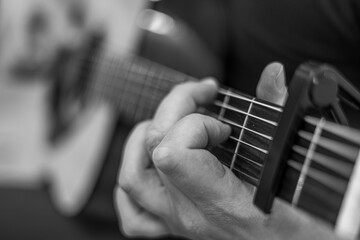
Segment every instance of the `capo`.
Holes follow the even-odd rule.
[[[295,140],[297,136],[297,131],[300,127],[305,116],[311,112],[341,124],[344,125],[349,125],[349,121],[341,104],[345,104],[359,111],[360,107],[360,92],[350,83],[336,70],[332,67],[326,64],[318,64],[313,62],[309,62],[301,65],[296,71],[289,88],[289,96],[280,121],[266,162],[265,163],[260,181],[254,199],[254,204],[266,213],[270,213],[274,199],[277,194],[283,175],[287,160],[292,148],[292,144]]]

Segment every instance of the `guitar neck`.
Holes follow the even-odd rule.
[[[112,105],[120,116],[123,122],[128,123],[134,123],[142,120],[151,118],[161,101],[174,86],[189,81],[196,81],[196,79],[189,76],[139,57],[131,56],[124,57],[114,56],[104,56],[99,59],[92,60],[96,63],[93,71],[92,78],[88,84],[88,91],[87,95],[92,99],[104,101]]]
[[[334,127],[331,123],[324,123],[308,117],[304,124],[304,130],[300,130],[298,141],[294,145],[292,154],[289,158],[287,167],[278,196],[286,201],[319,217],[335,225],[344,210],[345,196],[349,195],[348,184],[351,180],[353,171],[356,161],[359,157],[360,139],[360,133],[354,131],[350,134],[340,134],[345,130],[339,126]],[[222,87],[218,92],[218,96],[213,104],[207,107],[208,114],[231,126],[232,130],[231,136],[227,141],[211,150],[214,155],[238,177],[253,185],[258,187],[264,164],[267,158],[276,129],[282,113],[282,108],[246,95],[232,89]],[[195,78],[141,58],[131,56],[125,58],[106,56],[99,59],[92,59],[95,65],[91,80],[88,84],[87,96],[92,99],[104,100],[113,105],[116,110],[125,122],[132,123],[151,118],[160,102],[175,85],[190,81],[197,81]],[[331,200],[327,198],[323,196],[331,196]],[[340,148],[339,152],[333,151]],[[335,149],[335,146],[343,146]]]

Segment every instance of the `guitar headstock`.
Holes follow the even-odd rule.
[[[311,63],[300,65],[290,85],[288,102],[285,107],[266,162],[262,174],[254,200],[255,205],[266,213],[270,212],[275,197],[280,197],[297,206],[331,223],[335,224],[354,165],[357,158],[359,142],[350,144],[349,136],[334,137],[334,130],[343,129],[339,126],[333,129],[328,127],[329,122],[336,122],[342,125],[349,125],[347,116],[341,105],[347,105],[352,107],[354,111],[358,111],[360,104],[360,95],[357,91],[343,76],[330,66]],[[351,134],[358,140],[358,132]],[[304,117],[308,115],[315,116],[318,118]]]

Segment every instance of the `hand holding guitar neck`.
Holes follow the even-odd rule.
[[[119,210],[119,216],[122,220],[122,227],[125,233],[132,236],[150,236],[166,234],[174,234],[197,239],[232,239],[248,235],[253,230],[263,234],[268,230],[258,231],[258,227],[263,225],[264,216],[251,204],[252,187],[241,182],[209,152],[204,149],[218,144],[226,139],[230,134],[228,126],[210,117],[194,114],[187,116],[205,103],[210,103],[216,86],[203,83],[188,83],[174,89],[161,104],[152,123],[143,124],[136,128],[130,137],[124,152],[123,163],[119,176],[119,185],[116,190],[116,205]],[[262,85],[267,85],[275,84],[276,78],[284,85],[284,74],[279,64],[274,64],[266,69],[260,81]],[[270,95],[266,89],[259,89],[259,93],[267,96],[272,95],[272,99],[284,100],[286,91],[279,95],[277,91]],[[251,226],[247,231],[237,226],[242,223],[246,226]],[[206,94],[199,98],[199,93],[203,90]],[[152,154],[155,167],[150,163]],[[133,150],[142,149],[141,153]],[[272,81],[265,84],[264,81]]]

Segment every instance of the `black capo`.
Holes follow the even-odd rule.
[[[348,125],[349,121],[342,107],[342,103],[348,105],[359,111],[360,107],[360,92],[351,84],[334,68],[326,64],[318,64],[313,62],[309,62],[301,65],[296,71],[289,88],[289,96],[276,132],[266,163],[265,163],[260,181],[254,200],[254,204],[266,213],[270,213],[272,205],[282,179],[286,162],[291,151],[293,142],[297,136],[297,131],[302,123],[303,117],[311,111],[316,111],[319,115],[343,125]]]

